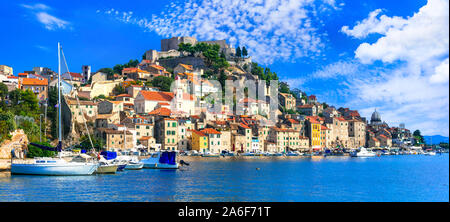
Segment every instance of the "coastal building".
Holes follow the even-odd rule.
[[[178,123],[176,119],[170,118],[160,118],[156,120],[154,133],[155,133],[156,142],[161,144],[161,149],[166,150],[178,150]]]
[[[105,128],[98,128],[100,129],[96,129],[96,136],[103,139],[105,142],[106,150],[108,151],[129,150],[133,148],[134,147],[133,142],[133,136],[131,132],[127,130],[128,131],[122,130],[117,130]]]
[[[218,131],[212,128],[206,128],[200,131],[208,137],[208,142],[207,151],[211,152],[212,153],[220,153],[223,151],[221,150],[223,146],[221,144],[221,133]]]
[[[279,103],[283,106],[285,110],[291,110],[295,111],[296,109],[296,100],[294,96],[292,94],[288,93],[279,93]]]
[[[19,88],[23,90],[25,90],[29,89],[30,90],[37,96],[38,100],[43,101],[47,99],[48,97],[48,80],[46,79],[41,79],[43,80],[32,78],[19,78]]]
[[[312,150],[319,150],[322,148],[321,143],[321,123],[314,118],[309,116],[309,117],[306,118],[305,125],[306,134],[309,139],[309,143]]]
[[[5,65],[0,65],[0,75],[11,76],[13,75],[13,68],[9,66]]]
[[[317,116],[318,112],[317,111],[317,107],[313,104],[308,104],[304,105],[301,105],[297,106],[297,111],[301,113],[300,114],[308,116]]]
[[[191,140],[192,144],[192,150],[195,150],[199,152],[206,152],[208,148],[208,136],[201,132],[193,129],[192,130],[188,130],[192,132]]]
[[[93,75],[92,76],[91,83],[98,82],[107,81],[107,74],[102,72],[97,72]]]
[[[349,147],[354,148],[361,147],[365,147],[366,145],[366,123],[361,120],[357,119],[349,119],[351,120],[347,120],[348,124]]]
[[[90,101],[81,100],[77,101],[78,100],[67,97],[65,98],[66,102],[69,107],[71,114],[72,119],[71,120],[72,123],[74,123],[95,122],[96,119],[98,114],[98,105],[96,102]]]

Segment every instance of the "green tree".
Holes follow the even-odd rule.
[[[170,91],[170,87],[174,79],[173,79],[169,77],[161,76],[156,76],[151,82],[151,83],[154,87],[158,87],[163,91]]]
[[[413,136],[416,140],[416,145],[419,144],[424,144],[425,140],[424,142],[424,138],[421,134],[420,130],[416,130],[413,132]]]
[[[279,87],[279,92],[284,93],[290,93],[289,85],[285,82],[280,82]]]
[[[239,45],[236,49],[236,56],[238,57],[242,57],[242,53],[240,48]]]
[[[242,56],[245,57],[249,54],[248,53],[246,48],[245,45],[242,49]]]
[[[52,151],[46,150],[41,149],[35,146],[30,144],[28,147],[27,158],[42,157],[52,157],[56,155],[56,152]],[[34,142],[34,143],[50,147],[54,147],[52,145],[47,142]]]
[[[0,108],[3,109],[6,107],[6,103],[5,99],[8,94],[8,90],[7,86],[3,83],[0,83],[0,100],[1,98]]]

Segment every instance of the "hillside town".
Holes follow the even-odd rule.
[[[257,87],[257,97],[248,92],[254,87],[240,87],[235,85],[225,89],[224,81],[232,81],[238,84],[248,81],[259,83],[265,81],[278,80],[277,74],[253,62],[245,47],[233,47],[224,40],[212,41],[198,41],[193,37],[175,37],[161,40],[161,51],[147,50],[140,61],[131,61],[127,64],[103,69],[93,72],[90,65],[83,65],[79,72],[69,72],[61,73],[61,91],[64,96],[61,106],[64,125],[64,142],[66,146],[75,146],[86,139],[87,132],[84,127],[86,123],[90,135],[94,141],[101,141],[98,149],[110,151],[129,151],[144,148],[147,152],[162,150],[219,154],[224,152],[247,153],[285,153],[294,151],[302,153],[331,151],[336,152],[363,147],[384,149],[408,147],[421,144],[403,124],[399,126],[390,126],[382,120],[380,113],[375,109],[369,119],[360,115],[358,111],[345,107],[335,107],[326,103],[316,96],[297,89],[292,89],[284,82],[279,83],[276,96],[272,96],[269,84]],[[37,98],[40,107],[50,108],[51,90],[58,85],[58,73],[46,67],[35,67],[31,70],[14,74],[12,66],[0,65],[0,79],[9,92],[16,90],[31,90]],[[236,96],[232,102],[224,104],[212,111],[209,107],[219,101],[212,99],[212,95],[228,90],[235,93],[243,90],[244,98]],[[50,142],[57,143],[51,134],[52,126],[44,111],[41,119],[37,118],[37,123],[42,123],[42,132]],[[11,102],[10,92],[2,98],[8,106]],[[271,100],[277,101],[275,110],[270,107]],[[209,49],[217,54],[210,57]],[[216,86],[218,81],[223,86]]]

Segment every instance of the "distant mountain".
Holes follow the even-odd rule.
[[[431,142],[434,144],[439,144],[440,142],[444,142],[448,143],[449,141],[449,137],[446,137],[438,135],[433,135],[435,136],[424,136],[424,137],[426,144],[431,144]]]

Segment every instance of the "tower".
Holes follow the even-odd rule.
[[[87,83],[89,80],[91,76],[91,66],[87,65],[83,65],[82,68],[82,72],[84,83]]]

